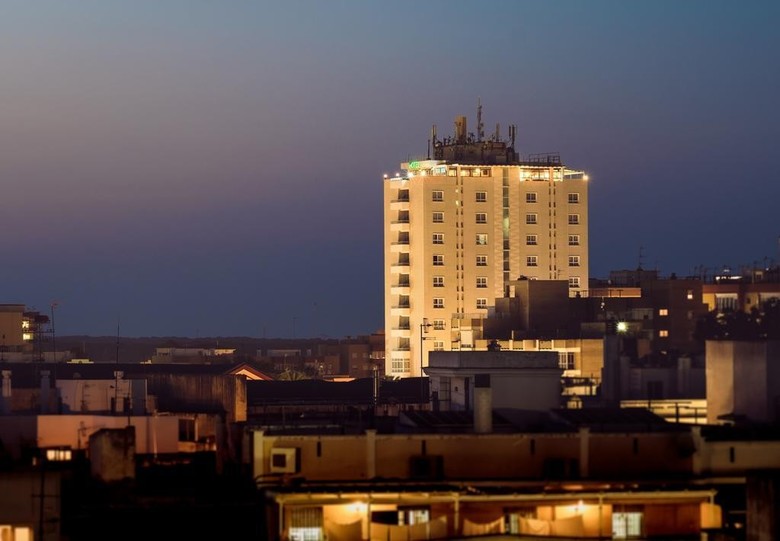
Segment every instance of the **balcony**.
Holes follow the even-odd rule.
[[[410,305],[407,303],[403,304],[399,304],[391,306],[391,316],[401,316],[410,317]]]
[[[395,199],[390,201],[390,210],[404,210],[408,209],[409,203],[409,198],[404,199]]]
[[[408,295],[409,293],[410,285],[407,281],[402,283],[397,283],[391,284],[391,294],[398,295]]]
[[[397,273],[401,272],[408,273],[410,268],[410,263],[407,261],[403,262],[398,262],[391,265],[391,273]]]

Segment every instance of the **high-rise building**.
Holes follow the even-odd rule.
[[[532,154],[523,158],[514,150],[516,127],[509,125],[508,140],[502,139],[499,125],[490,137],[484,135],[479,108],[476,134],[468,132],[465,116],[455,118],[455,136],[439,139],[433,126],[427,157],[401,164],[402,173],[384,178],[384,226],[386,375],[403,377],[421,375],[430,350],[473,349],[477,325],[473,324],[493,311],[496,297],[503,297],[506,284],[519,278],[568,280],[572,297],[588,287],[588,175],[564,166],[558,154]]]

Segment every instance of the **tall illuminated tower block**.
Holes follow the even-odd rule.
[[[476,135],[467,131],[466,117],[456,118],[454,136],[439,139],[433,127],[427,157],[401,164],[402,173],[384,177],[384,255],[386,374],[399,377],[420,376],[430,350],[474,349],[476,322],[493,311],[496,297],[502,297],[508,283],[518,278],[568,280],[570,295],[585,294],[588,286],[588,175],[564,166],[558,154],[536,154],[521,158],[514,148],[516,128],[510,125],[508,141],[501,138],[499,125],[494,134],[486,138],[482,130],[480,110]]]

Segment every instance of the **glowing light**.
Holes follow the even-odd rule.
[[[365,513],[368,507],[365,502],[353,502],[347,506],[348,511],[353,513],[360,514]]]
[[[583,178],[583,180],[587,181],[589,180],[589,176],[588,175],[584,175]]]
[[[626,332],[628,329],[628,323],[626,322],[622,322],[622,321],[617,323],[617,327],[616,327],[618,332]]]

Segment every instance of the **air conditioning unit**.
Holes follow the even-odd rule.
[[[270,473],[297,473],[300,469],[299,453],[297,448],[276,448],[271,450],[270,459]]]

